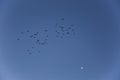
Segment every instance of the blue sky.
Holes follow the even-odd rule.
[[[119,36],[120,28],[119,30],[120,23],[119,25],[120,18],[119,13],[119,8],[120,8],[118,0],[105,0],[107,1],[101,0],[5,0],[0,2],[0,14],[0,44],[0,80],[119,80],[120,78],[118,74],[120,73],[119,67],[120,65],[119,60],[120,56],[119,49]],[[83,69],[80,68],[83,67]]]

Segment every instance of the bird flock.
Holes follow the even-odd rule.
[[[43,30],[41,31],[43,32],[37,31],[28,30],[24,31],[21,31],[20,33],[23,37],[26,33],[27,34],[29,35],[27,36],[31,42],[32,41],[35,45],[41,46],[48,45],[49,40],[48,42],[49,38],[49,33],[48,32],[50,31],[48,27],[45,26]],[[66,26],[66,24],[62,24],[58,22],[59,23],[56,23],[54,28],[53,28],[55,32],[55,33],[54,37],[62,39],[68,37],[69,37],[76,34],[76,29],[77,29],[75,25],[71,24],[67,24]],[[32,51],[37,47],[34,46],[30,46],[32,47],[26,50],[29,55],[32,55],[33,52]],[[64,21],[66,19],[62,18],[61,17],[60,21]],[[17,41],[20,41],[21,40],[19,36],[17,39]],[[40,53],[40,50],[36,51],[39,53]],[[78,25],[77,27],[79,27]]]

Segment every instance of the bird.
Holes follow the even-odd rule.
[[[36,38],[35,35],[34,38]]]
[[[29,52],[30,55],[33,53]]]
[[[32,35],[28,36],[31,38],[34,36]]]
[[[43,31],[48,32],[47,28],[46,30]]]
[[[67,32],[67,34],[70,34],[70,32]]]
[[[71,29],[71,27],[68,27],[68,29]]]
[[[61,18],[61,20],[64,20],[64,18]]]
[[[48,37],[48,35],[45,36]]]
[[[55,24],[58,25],[58,23]]]
[[[23,34],[23,32],[20,33]]]
[[[39,34],[39,32],[36,32],[36,34]]]
[[[29,30],[26,31],[29,32]]]
[[[71,26],[74,26],[72,23]]]
[[[63,36],[59,37],[62,38],[63,38]]]
[[[20,40],[18,37],[17,40]]]
[[[36,33],[33,35],[38,35]]]
[[[36,43],[37,43],[41,40],[37,39]]]

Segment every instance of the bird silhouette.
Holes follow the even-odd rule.
[[[28,29],[27,32],[30,32]]]
[[[23,34],[23,32],[20,33]]]
[[[20,40],[18,37],[17,40]]]
[[[64,20],[64,18],[61,18],[61,20]]]

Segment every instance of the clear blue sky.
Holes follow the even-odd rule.
[[[120,21],[119,8],[120,8],[118,0],[1,0],[0,3],[0,80],[120,80],[119,73],[120,75],[120,61],[119,63],[120,57],[119,49],[120,47],[120,35],[119,37],[120,31]]]

